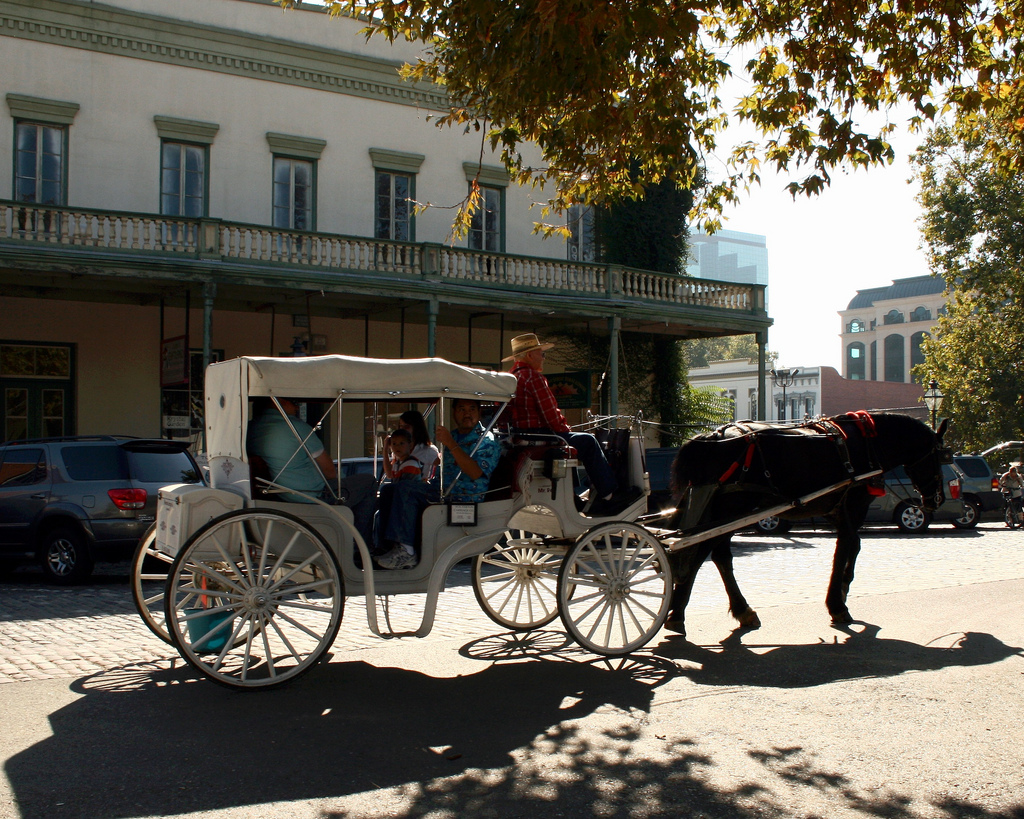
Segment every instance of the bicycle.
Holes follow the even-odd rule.
[[[1010,492],[1004,490],[1002,494],[1004,502],[1004,521],[1009,529],[1024,528],[1024,505],[1019,494],[1015,496]]]

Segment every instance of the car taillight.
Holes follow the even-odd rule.
[[[135,510],[144,508],[147,500],[148,495],[146,489],[131,488],[133,489],[114,489],[108,490],[108,495],[118,509],[125,510]]]
[[[949,485],[949,495],[950,499],[955,500],[959,499],[961,495],[961,485],[958,479],[949,480],[948,487]]]
[[[997,477],[993,477],[991,483],[992,491],[999,491],[1000,487],[999,486],[999,480]]]

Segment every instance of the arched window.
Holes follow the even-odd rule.
[[[888,325],[902,323],[904,322],[904,317],[902,313],[895,309],[891,309],[883,318],[883,324]]]
[[[867,328],[865,322],[860,319],[852,319],[847,326],[847,333],[854,333],[865,332]]]
[[[912,368],[924,363],[925,360],[922,348],[922,343],[924,339],[929,337],[928,333],[922,331],[911,335],[911,368]]]
[[[924,321],[932,319],[931,311],[927,308],[923,306],[919,306],[913,310],[910,316],[910,321],[914,322],[919,321]]]
[[[865,380],[865,347],[863,343],[856,342],[847,345],[846,366],[846,377],[851,380]]]
[[[884,380],[888,382],[905,382],[905,363],[904,348],[905,340],[902,335],[894,334],[884,338]]]

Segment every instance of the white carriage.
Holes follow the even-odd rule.
[[[474,591],[484,611],[499,625],[516,631],[540,628],[560,616],[569,634],[586,649],[604,655],[624,655],[646,644],[661,628],[669,607],[673,581],[664,546],[636,520],[646,509],[647,480],[640,437],[630,436],[624,465],[626,480],[645,491],[615,519],[591,518],[580,512],[570,477],[575,461],[536,439],[506,441],[503,467],[498,468],[488,499],[475,505],[444,502],[429,504],[420,521],[421,558],[412,570],[376,570],[348,507],[318,501],[295,503],[261,498],[245,446],[252,398],[269,398],[280,412],[280,397],[330,404],[325,417],[340,456],[346,404],[372,402],[436,403],[436,422],[446,424],[447,399],[467,398],[504,405],[513,397],[517,382],[513,375],[463,367],[440,359],[386,360],[324,356],[292,359],[247,357],[210,365],[206,375],[206,431],[211,485],[173,485],[162,489],[156,526],[140,545],[133,568],[133,591],[141,616],[156,634],[172,643],[189,664],[213,680],[234,687],[269,687],[300,676],[323,658],[335,639],[347,596],[365,596],[369,629],[383,637],[376,598],[398,594],[425,593],[422,623],[411,635],[424,636],[430,631],[447,576],[455,564],[472,557]],[[296,438],[296,457],[308,457],[309,450]],[[148,574],[154,560],[167,568]],[[272,478],[261,483],[277,490]]]

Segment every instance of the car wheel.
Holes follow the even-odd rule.
[[[962,516],[952,520],[953,526],[959,529],[971,529],[977,526],[981,516],[981,509],[979,503],[971,499],[964,499],[964,512]]]
[[[791,523],[776,516],[769,516],[756,522],[753,527],[756,532],[767,535],[784,535],[791,529]]]
[[[928,528],[930,521],[929,517],[922,507],[916,506],[912,506],[906,503],[901,503],[896,512],[896,521],[900,530],[906,533],[919,533],[924,531]]]
[[[84,537],[81,533],[69,527],[58,527],[45,534],[42,542],[41,563],[43,573],[49,582],[61,585],[71,585],[81,582],[91,574],[93,567],[93,562],[88,552]]]

